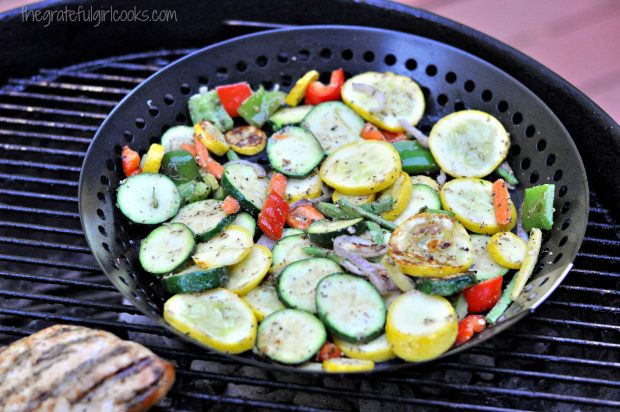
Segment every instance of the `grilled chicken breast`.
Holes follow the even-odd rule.
[[[40,331],[0,349],[0,412],[40,411],[59,412],[97,411],[116,412],[132,412],[145,411],[158,402],[168,391],[174,382],[175,372],[173,365],[161,359],[143,346],[136,343],[122,340],[107,332],[76,326],[56,325]]]

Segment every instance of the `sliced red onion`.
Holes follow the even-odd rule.
[[[307,199],[301,199],[299,200],[294,202],[289,205],[290,209],[291,210],[292,210],[298,207],[308,205],[312,205],[314,204]]]
[[[437,183],[440,188],[446,183],[447,177],[444,171],[442,170],[440,170],[440,172],[436,179]]]
[[[264,234],[258,239],[257,244],[262,245],[269,249],[270,250],[272,250],[275,244],[275,241],[274,241],[270,238]]]
[[[398,121],[400,125],[404,128],[406,132],[416,139],[424,148],[429,148],[429,138],[424,133],[414,126],[410,124],[406,119],[400,118]]]
[[[310,203],[316,204],[317,203],[326,201],[330,200],[334,190],[325,185],[323,185],[322,190],[322,194],[316,198],[308,199]]]
[[[357,236],[339,236],[340,239],[339,244],[347,250],[360,256],[365,258],[369,258],[381,256],[387,253],[387,246],[377,244],[367,239]]]
[[[529,235],[525,229],[524,230],[522,219],[522,207],[520,206],[518,210],[517,216],[516,233],[521,239],[525,241],[526,245],[529,241]]]
[[[385,106],[386,102],[386,98],[385,93],[378,89],[370,85],[362,83],[352,83],[352,88],[356,91],[367,95],[371,97],[377,101],[376,106],[368,108],[368,111],[372,112],[376,112],[382,110]]]
[[[233,160],[228,162],[227,164],[229,164],[238,163],[247,165],[253,167],[257,174],[259,178],[263,178],[267,176],[267,174],[264,168],[260,165],[256,163],[241,159],[236,159],[238,160]]]

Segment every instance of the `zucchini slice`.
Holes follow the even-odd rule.
[[[285,307],[279,300],[275,287],[268,283],[264,283],[252,290],[242,297],[245,302],[251,307],[259,322],[261,322],[269,315],[280,310],[285,309]]]
[[[293,262],[285,268],[278,278],[277,289],[278,295],[281,301],[288,307],[304,310],[313,313],[317,311],[315,295],[316,288],[319,282],[325,277],[333,273],[342,272],[342,268],[338,264],[331,260],[326,258],[311,258]]]
[[[396,356],[390,347],[385,334],[383,334],[378,337],[366,343],[353,343],[334,337],[334,342],[343,353],[348,357],[353,359],[368,360],[375,362],[384,362],[392,359]]]
[[[237,214],[231,224],[240,226],[247,230],[254,239],[256,231],[256,222],[253,217],[249,214],[245,212],[242,212]]]
[[[432,209],[441,209],[441,202],[437,191],[436,191],[429,186],[424,184],[413,184],[412,189],[411,196],[405,209],[394,221],[395,224],[399,225],[411,217],[419,213],[423,208]]]
[[[303,120],[301,126],[311,132],[319,142],[325,153],[329,155],[339,148],[350,143],[361,141],[361,132],[365,121],[356,113],[344,104],[337,101],[322,103],[314,107]]]
[[[188,335],[201,343],[221,352],[234,354],[238,354],[251,349],[255,345],[257,330],[257,321],[250,307],[235,294],[225,289],[220,288],[197,294],[178,294],[168,299],[164,306],[164,319],[173,327],[179,331]]]
[[[413,186],[409,175],[402,171],[399,177],[391,186],[381,193],[378,199],[379,202],[383,201],[390,197],[394,200],[393,210],[382,213],[381,215],[384,219],[392,221],[394,220],[405,211],[411,198]]]
[[[139,252],[139,259],[142,266],[146,271],[154,274],[163,274],[171,272],[186,262],[194,250],[195,246],[194,235],[190,229],[185,225],[181,223],[171,223],[160,226],[155,229],[141,242]]]
[[[405,361],[418,362],[429,360],[439,356],[450,348],[456,339],[458,328],[457,316],[452,305],[444,297],[427,295],[417,291],[410,291],[398,297],[388,309],[386,325],[386,335],[392,349],[397,356]]]
[[[310,105],[301,105],[303,106],[291,107],[286,107],[279,110],[270,117],[269,120],[271,122],[273,131],[277,131],[286,126],[291,125],[295,125],[301,123],[306,116],[314,107]]]
[[[284,194],[285,199],[289,202],[294,202],[303,199],[314,199],[322,194],[323,183],[317,170],[306,177],[302,178],[291,178],[287,179],[287,185]]]
[[[386,130],[393,132],[403,132],[404,130],[399,121],[401,119],[412,125],[416,125],[423,115],[425,108],[425,98],[417,83],[408,77],[388,72],[383,73],[375,72],[367,72],[354,76],[346,81],[342,88],[342,98],[345,103],[368,121]]]
[[[277,241],[272,250],[272,264],[271,273],[277,277],[287,265],[300,260],[312,257],[303,251],[303,248],[312,246],[311,242],[305,234],[300,234],[298,235],[291,235],[284,237]]]
[[[282,234],[281,238],[287,237],[290,236],[305,234],[305,231],[301,229],[291,228],[284,228]]]
[[[255,169],[251,166],[240,163],[228,163],[225,167],[223,176],[221,182],[224,191],[237,199],[244,210],[253,215],[257,215],[260,211],[267,196],[268,181],[259,177]]]
[[[425,213],[420,213],[400,224],[392,234],[388,244],[388,254],[401,268],[403,273],[413,276],[443,277],[466,271],[473,260],[471,239],[465,229],[455,219],[443,214]]]
[[[356,359],[338,358],[333,358],[324,360],[322,365],[325,372],[334,373],[357,373],[370,371],[374,369],[375,365],[373,361],[369,360]]]
[[[179,209],[182,203],[182,198],[176,185],[170,178],[162,174],[148,173],[141,173],[129,177],[122,182],[117,191],[117,202],[120,212],[130,220],[135,223],[152,225],[161,223],[175,216]]]
[[[468,272],[466,273],[453,275],[441,278],[433,278],[429,277],[425,278],[420,278],[416,280],[416,289],[428,295],[450,296],[462,291],[466,288],[474,285],[477,283],[477,279],[473,273]]]
[[[439,120],[433,127],[429,135],[429,147],[435,160],[446,173],[454,177],[475,177],[480,178],[491,174],[506,158],[510,145],[510,138],[502,124],[490,114],[475,110],[463,110],[448,115]]]
[[[369,204],[376,200],[376,194],[372,193],[367,195],[349,195],[336,191],[334,191],[332,195],[332,202],[337,203],[339,199],[345,199],[355,205]]]
[[[231,225],[224,228],[224,230],[215,237],[206,242],[198,244],[192,257],[195,263],[200,267],[204,269],[220,267],[233,265],[241,261],[252,251],[253,240],[249,233],[243,227]]]
[[[439,186],[436,180],[428,176],[424,175],[416,175],[414,176],[410,176],[412,184],[421,184],[429,186],[437,192],[439,192]]]
[[[288,126],[273,134],[269,139],[267,145],[267,153],[271,166],[276,170],[288,176],[295,177],[302,177],[306,176],[322,161],[324,154],[320,144],[312,133],[305,129],[294,126]]]
[[[492,235],[502,230],[497,223],[493,206],[492,183],[486,180],[471,178],[454,179],[444,184],[440,192],[441,203],[444,209],[452,211],[463,226],[472,232],[482,234]],[[515,227],[517,220],[517,212],[512,200],[508,200],[512,211],[511,224],[504,230],[509,231]]]
[[[171,221],[175,223],[182,223],[188,226],[200,241],[206,241],[212,238],[222,231],[226,225],[234,219],[234,215],[227,215],[222,208],[222,202],[214,199],[209,199],[191,203],[183,207],[179,212]]]
[[[165,289],[172,294],[185,293],[196,293],[220,287],[225,281],[228,276],[228,272],[227,268],[223,267],[212,269],[202,269],[195,265],[193,265],[177,273],[162,278],[162,283]]]
[[[365,226],[363,223],[363,218],[353,218],[355,219],[343,220],[334,220],[322,219],[311,223],[307,230],[308,235],[311,241],[319,245],[326,247],[331,247],[334,238],[341,235],[351,235],[358,234],[365,230]]]
[[[267,136],[262,130],[254,126],[247,125],[237,127],[227,132],[224,136],[225,140],[233,151],[240,154],[249,156],[257,154],[264,150],[267,142]]]
[[[272,256],[271,251],[264,246],[254,244],[250,252],[243,260],[229,268],[230,276],[227,281],[225,287],[229,290],[240,295],[246,294],[259,285],[269,270],[271,263]]]
[[[328,156],[320,167],[320,174],[322,179],[327,185],[344,194],[357,195],[364,195],[379,192],[389,187],[397,180],[401,173],[401,164],[399,156],[395,149],[388,143],[379,141],[365,141],[358,143],[353,143],[341,147]]]
[[[170,128],[164,132],[161,138],[161,145],[165,147],[165,152],[175,151],[178,150],[182,150],[181,146],[184,144],[194,145],[194,128],[189,126],[180,125],[178,126],[174,126]]]
[[[315,316],[305,311],[292,309],[284,309],[270,315],[259,325],[256,346],[260,353],[275,361],[287,364],[298,364],[308,361],[318,352],[323,345],[327,336],[325,328],[319,319]]]
[[[347,274],[335,273],[323,278],[316,287],[316,307],[319,317],[334,335],[348,342],[368,342],[383,334],[386,317],[386,308],[382,297],[373,285],[363,278]]]
[[[498,264],[504,267],[512,269],[519,269],[524,261],[527,248],[527,244],[518,236],[511,232],[499,232],[492,236],[488,244],[488,251],[492,259]]]
[[[503,267],[495,262],[489,253],[488,248],[491,238],[490,236],[474,234],[470,235],[472,246],[473,260],[468,270],[475,274],[476,282],[478,283],[504,275],[508,272],[508,268]]]

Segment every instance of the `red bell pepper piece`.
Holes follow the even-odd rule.
[[[140,156],[137,152],[133,150],[128,146],[124,146],[122,150],[121,157],[123,170],[126,177],[139,173]]]
[[[503,276],[500,276],[480,283],[479,284],[465,289],[463,293],[468,305],[468,311],[472,313],[477,313],[489,310],[495,305],[501,296]]]
[[[309,227],[311,223],[317,220],[325,219],[325,216],[318,211],[314,206],[308,204],[306,205],[299,206],[292,209],[287,217],[287,221],[288,225],[294,228],[298,229],[305,230]]]
[[[306,104],[315,105],[329,101],[339,100],[341,95],[341,89],[345,79],[344,72],[342,69],[332,71],[329,84],[325,85],[319,81],[316,81],[309,84],[306,90],[305,102]]]
[[[283,197],[276,192],[271,192],[267,198],[259,215],[258,220],[258,225],[265,235],[266,235],[273,240],[279,240],[281,237],[285,222],[290,210],[289,205]]]
[[[388,142],[392,143],[405,140],[409,140],[404,132],[392,132],[385,130],[381,130],[382,133]]]
[[[208,150],[204,145],[198,136],[195,136],[195,140],[196,160],[199,166],[207,172],[211,174],[219,180],[223,177],[224,169],[221,164],[210,157]]]
[[[387,140],[381,130],[373,124],[366,122],[362,129],[361,136],[364,140],[368,140],[387,141]]]
[[[287,185],[287,179],[285,175],[277,172],[272,174],[269,185],[268,190],[269,193],[274,192],[278,193],[280,196],[284,197],[285,192]]]
[[[240,209],[240,205],[238,201],[233,197],[229,195],[224,200],[222,206],[223,211],[228,215],[231,215],[238,212]]]
[[[238,109],[245,100],[252,94],[252,90],[247,82],[240,82],[234,84],[219,86],[216,87],[216,91],[223,107],[232,118],[238,116]]]
[[[340,349],[335,344],[330,342],[326,342],[322,347],[319,352],[316,356],[317,361],[322,361],[334,358],[338,358],[342,357],[342,353]]]
[[[459,322],[458,328],[458,332],[455,343],[455,346],[458,346],[468,341],[472,338],[475,333],[479,333],[486,328],[486,321],[483,315],[468,315]]]

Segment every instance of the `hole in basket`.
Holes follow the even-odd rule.
[[[554,173],[553,178],[553,180],[557,182],[558,181],[562,178],[563,174],[563,171],[560,169],[559,169]]]
[[[512,120],[513,124],[517,125],[521,123],[523,120],[523,115],[519,112],[515,112],[512,117]]]
[[[563,236],[565,237],[562,237],[558,244],[559,247],[561,247],[565,245],[568,240],[568,236]]]
[[[105,186],[109,186],[110,184],[110,182],[107,176],[103,175],[101,175],[100,178],[100,182]]]
[[[438,71],[436,66],[431,64],[426,67],[426,73],[427,75],[432,77],[436,75]]]
[[[325,60],[330,60],[332,56],[332,52],[329,48],[325,48],[320,51],[320,57]]]
[[[111,249],[109,245],[107,243],[103,242],[101,243],[103,244],[101,244],[104,250],[110,253],[111,253]]]
[[[149,113],[152,117],[156,117],[159,115],[160,111],[158,106],[153,104],[151,104],[148,109]]]
[[[146,123],[144,119],[140,117],[139,117],[135,119],[135,123],[138,128],[140,129],[144,129],[146,125]]]
[[[502,100],[497,105],[497,110],[502,113],[507,111],[508,109],[508,104],[506,101]]]
[[[98,216],[101,220],[105,220],[106,218],[104,213],[103,210],[98,208],[97,210],[96,208],[96,212]]]
[[[277,57],[277,60],[278,62],[283,64],[288,62],[289,58],[288,57],[288,53],[284,52],[280,52]]]
[[[454,104],[454,111],[461,111],[466,109],[464,102],[458,101]]]
[[[538,286],[541,287],[547,283],[549,279],[549,277],[543,277],[540,282]]]
[[[114,146],[114,150],[115,154],[119,155],[119,157],[122,153],[122,146],[117,144],[117,145]]]
[[[180,87],[180,92],[185,95],[189,95],[191,91],[191,89],[190,85],[186,83],[182,83]]]
[[[113,160],[111,159],[107,159],[106,162],[106,166],[109,171],[114,171],[115,169],[115,165]]]
[[[475,82],[471,80],[467,80],[464,84],[464,87],[465,91],[470,92],[474,91],[475,87]]]
[[[352,59],[353,58],[353,54],[352,50],[348,49],[342,51],[341,55],[342,59],[348,61]]]
[[[266,56],[262,55],[256,58],[256,64],[260,67],[264,67],[268,64],[268,60]]]
[[[545,244],[548,242],[551,237],[551,232],[549,231],[544,231],[542,237],[542,243]]]
[[[571,206],[571,202],[565,202],[561,209],[561,213],[564,214],[568,212],[569,211]]]
[[[553,261],[554,264],[558,263],[561,259],[563,255],[564,254],[561,253],[557,254]]]
[[[104,193],[100,192],[98,192],[97,195],[98,199],[103,202],[105,202],[105,197]]]
[[[245,72],[247,69],[247,63],[244,61],[238,61],[236,65],[236,68],[238,72]]]
[[[457,75],[453,72],[448,72],[445,76],[446,83],[447,82],[451,84],[457,81]]]
[[[121,269],[120,268],[119,262],[116,260],[111,260],[112,266],[117,270]]]
[[[176,117],[176,122],[182,124],[184,124],[186,121],[186,117],[183,113],[179,113]]]
[[[487,89],[485,89],[481,94],[481,98],[484,102],[488,102],[491,100],[492,100],[493,95],[491,91]]]
[[[519,155],[521,151],[521,147],[517,144],[515,144],[511,146],[510,151],[511,155],[516,156],[518,156]]]
[[[544,264],[540,263],[538,263],[535,267],[533,273],[535,275],[539,273],[540,273],[544,266]]]
[[[562,231],[567,230],[571,223],[571,221],[570,219],[566,219],[563,223],[561,227],[561,230],[564,230]]]
[[[535,171],[531,173],[529,179],[530,183],[532,183],[533,184],[537,182],[539,178],[539,173]]]
[[[107,233],[105,229],[102,225],[99,225],[98,228],[99,231],[102,235],[107,237]]]
[[[526,293],[530,291],[533,287],[533,284],[529,283],[531,284],[526,285],[523,290],[524,293]]]
[[[521,162],[521,166],[522,170],[526,170],[529,169],[531,162],[529,158],[528,157],[524,157]]]
[[[127,285],[128,285],[128,283],[124,276],[119,276],[120,281],[124,284]]]
[[[374,61],[375,56],[373,52],[371,51],[366,51],[363,55],[363,60],[366,62],[370,62]]]
[[[556,158],[555,154],[549,154],[546,159],[546,163],[548,166],[552,166],[555,162]]]
[[[227,68],[223,67],[218,67],[216,71],[216,75],[220,80],[224,80],[228,78],[228,72]]]
[[[535,126],[531,125],[528,125],[525,130],[525,133],[526,137],[530,138],[533,137],[536,131],[536,130]]]
[[[131,131],[127,130],[125,130],[123,134],[124,136],[125,141],[129,143],[132,143],[134,139],[133,133]]]
[[[437,101],[439,105],[444,106],[446,105],[448,101],[448,97],[444,94],[440,94],[437,98]]]
[[[533,291],[528,297],[528,301],[531,301],[535,299],[538,295],[539,294],[535,291]]]
[[[567,194],[568,188],[568,187],[564,185],[565,186],[561,186],[559,190],[559,197],[563,197]]]
[[[389,66],[393,66],[396,62],[397,61],[396,57],[392,54],[387,54],[384,59],[384,63]]]
[[[310,53],[307,49],[303,49],[299,51],[298,56],[299,60],[304,61],[308,61],[310,57]]]
[[[416,60],[412,58],[411,58],[406,61],[405,66],[408,70],[412,71],[416,69],[418,65]]]
[[[164,102],[165,104],[170,106],[170,105],[174,104],[175,100],[173,95],[169,94],[165,94],[164,97]]]
[[[281,79],[281,85],[285,87],[287,87],[291,85],[292,83],[292,77],[289,75],[283,75]]]

